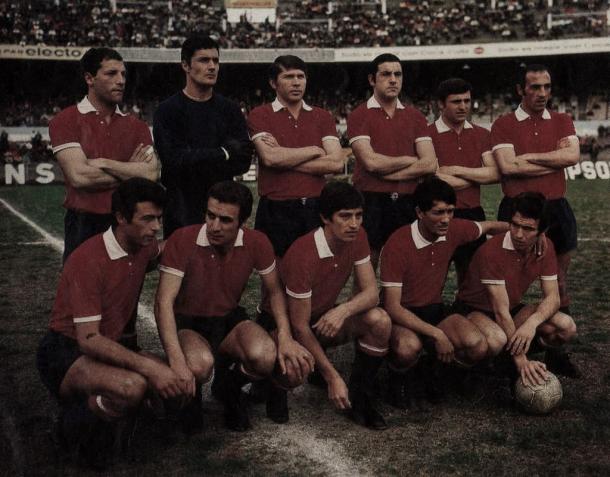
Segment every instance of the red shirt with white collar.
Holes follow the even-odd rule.
[[[261,232],[244,228],[240,229],[231,252],[225,256],[220,255],[209,242],[206,232],[207,226],[201,224],[184,227],[175,231],[166,242],[160,265],[160,271],[174,275],[182,279],[181,287],[174,304],[174,312],[178,314],[209,317],[226,315],[237,307],[252,271],[256,271],[262,276],[275,270],[275,255],[269,239]]]
[[[559,141],[566,138],[575,136],[575,130],[572,119],[567,114],[552,112],[545,109],[541,116],[531,116],[520,107],[515,112],[503,115],[493,123],[491,131],[491,142],[494,151],[501,148],[513,148],[516,156],[528,153],[543,153],[557,150]],[[536,177],[518,177],[502,176],[502,188],[505,196],[514,197],[523,191],[540,192],[548,199],[557,199],[565,196],[566,186],[563,169],[557,169],[552,174]]]
[[[253,109],[250,113],[247,120],[250,136],[253,141],[266,134],[271,134],[277,141],[280,146],[288,148],[297,148],[313,146],[323,147],[324,141],[339,141],[334,119],[330,113],[318,107],[312,107],[303,102],[301,110],[297,119],[276,99],[273,103],[262,105]],[[283,169],[267,167],[259,159],[258,168],[258,187],[259,195],[274,200],[285,200],[319,196],[326,181],[323,176],[309,174],[289,169]]]
[[[365,231],[361,227],[354,241],[343,243],[341,248],[333,253],[330,248],[324,234],[324,228],[320,228],[303,236],[293,243],[281,261],[280,267],[282,280],[286,287],[286,293],[291,297],[298,299],[311,299],[311,315],[315,317],[320,316],[334,306],[339,295],[347,281],[354,267],[370,262],[370,250]]]
[[[442,292],[451,259],[457,247],[477,239],[481,234],[481,227],[477,222],[460,219],[451,219],[447,235],[437,238],[436,242],[430,242],[421,235],[418,226],[419,220],[400,228],[391,235],[381,252],[380,263],[381,287],[402,287],[401,306],[406,307],[419,307],[442,302]]]
[[[142,121],[132,115],[122,113],[117,106],[109,124],[104,119],[86,97],[76,105],[66,108],[54,117],[49,124],[49,134],[54,154],[68,148],[81,148],[87,159],[92,160],[103,158],[124,162],[128,162],[134,151],[139,144],[152,145],[152,138],[148,126]],[[111,196],[115,187],[93,191],[74,188],[66,179],[66,196],[63,204],[65,208],[87,213],[107,214],[111,213]]]
[[[557,263],[554,248],[551,242],[547,241],[548,248],[543,258],[539,260],[533,250],[525,256],[515,250],[509,231],[496,236],[489,240],[478,249],[474,256],[463,284],[458,293],[457,299],[477,309],[493,312],[493,308],[485,285],[505,285],[509,300],[509,308],[511,309],[520,303],[522,298],[534,280],[557,280]]]
[[[458,134],[453,129],[446,125],[442,117],[428,126],[428,133],[432,139],[439,166],[451,166],[456,165],[471,168],[478,168],[483,166],[482,155],[487,152],[491,152],[490,132],[484,128],[465,121],[462,131]],[[470,187],[456,191],[457,200],[456,207],[462,209],[480,207],[480,184],[473,183]]]
[[[347,120],[347,133],[350,145],[357,141],[364,140],[369,141],[373,150],[377,153],[393,157],[404,156],[417,156],[416,149],[416,143],[422,141],[431,141],[427,128],[427,122],[422,113],[410,106],[405,106],[398,100],[394,116],[390,117],[380,105],[373,95],[369,100],[356,108],[349,116]],[[414,192],[418,180],[389,181],[367,172],[361,161],[356,160],[353,178],[353,183],[358,190],[369,192],[396,192],[400,194],[410,194]]]
[[[131,255],[121,248],[111,228],[104,233],[94,236],[78,247],[69,257],[61,273],[56,299],[52,310],[50,329],[75,339],[75,324],[100,321],[100,334],[112,340],[118,340],[137,307],[141,288],[149,262],[159,254],[159,246],[156,240]]]

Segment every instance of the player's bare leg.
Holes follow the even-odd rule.
[[[392,405],[400,409],[407,409],[413,397],[413,391],[414,377],[413,375],[414,367],[418,360],[423,346],[421,341],[415,333],[407,328],[393,323],[390,341],[389,380],[389,400]]]
[[[560,308],[563,308],[566,312],[570,302],[567,287],[567,276],[573,253],[574,252],[566,252],[568,253],[559,254],[557,255],[558,273],[558,282],[560,298]]]
[[[545,349],[545,362],[549,371],[566,377],[577,378],[581,377],[581,373],[570,360],[569,354],[565,352],[564,345],[574,339],[577,334],[577,328],[573,319],[568,315],[559,311],[553,315],[550,319],[538,327],[539,342]]]
[[[223,370],[223,376],[218,376],[220,383],[221,394],[225,407],[225,423],[231,430],[244,431],[250,428],[250,424],[244,394],[241,389],[245,384],[254,380],[259,380],[271,375],[274,368],[277,354],[275,344],[267,332],[253,321],[243,321],[232,330],[222,342],[219,348],[219,352],[224,358],[234,361],[227,367],[218,368]]]
[[[478,328],[483,335],[487,343],[487,358],[492,358],[500,354],[505,348],[507,341],[506,335],[500,326],[483,313],[474,311],[470,313],[467,318]]]

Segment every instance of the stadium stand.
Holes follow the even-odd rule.
[[[379,0],[322,2],[318,0],[287,0],[278,2],[276,21],[252,22],[243,14],[238,22],[230,23],[222,1],[212,0],[208,3],[191,0],[178,1],[106,0],[57,0],[53,1],[15,1],[0,3],[0,44],[37,45],[139,47],[178,47],[186,35],[196,31],[204,31],[218,39],[223,48],[261,48],[399,46],[445,44],[534,39],[548,39],[603,36],[608,35],[607,15],[608,3],[604,0],[558,0],[550,8],[547,0],[468,0],[460,1],[418,0],[404,1],[388,0],[385,9]]]

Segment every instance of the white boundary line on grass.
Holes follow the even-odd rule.
[[[301,454],[322,466],[326,468],[326,474],[332,477],[373,475],[369,472],[363,473],[348,456],[339,449],[339,444],[330,439],[319,439],[310,433],[306,429],[290,427],[276,433],[276,438],[288,441],[300,448]],[[49,233],[26,216],[15,209],[3,199],[0,199],[0,203],[9,211],[45,238],[50,246],[58,252],[63,253],[63,241]],[[143,325],[147,328],[156,328],[152,308],[147,304],[139,303],[139,314],[144,320]],[[13,457],[17,462],[22,461],[22,452],[20,448],[13,448]]]

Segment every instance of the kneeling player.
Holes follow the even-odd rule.
[[[376,307],[378,298],[375,276],[370,260],[370,251],[366,235],[362,226],[363,200],[361,194],[349,184],[341,182],[331,182],[324,187],[321,193],[319,205],[323,226],[301,237],[290,247],[281,264],[282,279],[286,287],[291,321],[296,339],[314,355],[317,369],[328,385],[328,396],[337,408],[342,410],[351,409],[350,416],[358,423],[374,429],[386,429],[386,422],[373,405],[371,384],[388,350],[391,323],[389,317],[382,309]],[[351,338],[356,340],[356,353],[348,389],[343,379],[326,356],[324,348],[344,343]],[[347,301],[335,306],[338,296],[353,270],[359,291]]]
[[[557,310],[560,302],[557,278],[558,268],[553,245],[549,241],[547,252],[541,260],[535,255],[535,244],[539,235],[546,227],[544,213],[545,201],[543,195],[536,193],[522,193],[513,200],[509,231],[490,240],[476,253],[465,280],[458,294],[456,304],[481,331],[486,337],[489,347],[497,355],[505,346],[512,357],[518,373],[526,384],[538,384],[544,382],[547,367],[553,372],[556,356],[562,356],[558,348],[576,335],[576,325],[570,316]],[[540,279],[543,298],[537,305],[523,305],[521,301],[532,282]],[[526,355],[532,344],[539,345],[546,349],[545,363],[529,360]]]
[[[285,383],[300,384],[313,368],[313,359],[309,352],[292,339],[286,309],[286,304],[275,265],[275,255],[270,242],[263,233],[242,227],[252,210],[252,194],[244,185],[230,181],[216,183],[209,191],[204,224],[185,227],[174,232],[167,242],[160,267],[161,273],[155,308],[155,313],[160,335],[172,369],[180,376],[184,384],[184,394],[197,397],[190,407],[194,419],[201,420],[201,405],[200,384],[210,381],[216,360],[216,373],[213,392],[222,400],[225,407],[225,424],[232,430],[243,431],[250,428],[244,393],[240,390],[246,383],[271,376],[276,366],[276,357]],[[249,319],[244,309],[238,305],[253,269],[259,273],[264,287],[269,291],[272,311],[278,330],[274,340],[266,331]]]
[[[103,467],[112,443],[113,427],[108,424],[127,416],[143,400],[148,387],[153,388],[164,397],[169,397],[179,389],[180,380],[177,374],[160,361],[130,350],[118,343],[124,328],[136,311],[141,287],[150,262],[159,255],[159,246],[156,239],[165,200],[165,190],[159,185],[145,179],[133,178],[122,183],[112,195],[112,210],[116,223],[104,233],[93,237],[82,244],[69,257],[62,272],[48,332],[41,341],[37,355],[37,363],[43,382],[58,399],[62,409],[59,431],[64,444],[79,445],[80,456],[86,459],[86,464]]]
[[[446,315],[442,301],[442,293],[450,261],[457,247],[477,239],[484,233],[498,233],[507,229],[507,224],[502,222],[476,222],[453,218],[456,201],[456,194],[450,185],[435,177],[428,177],[416,187],[414,195],[418,220],[395,231],[384,247],[381,257],[381,284],[383,288],[383,304],[393,321],[391,341],[390,376],[390,403],[401,409],[408,407],[411,396],[412,369],[418,359],[424,343],[428,343],[435,351],[437,360],[446,364],[452,363],[467,367],[485,358],[488,353],[486,341],[477,327],[459,314]],[[430,379],[426,383],[429,400],[435,401],[441,398],[440,382]],[[433,372],[440,371],[441,367],[432,361],[433,356],[429,354]],[[435,375],[428,369],[426,377]]]

